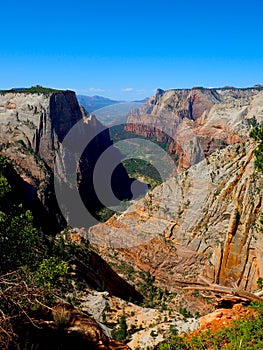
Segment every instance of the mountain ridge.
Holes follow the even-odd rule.
[[[77,97],[78,100],[81,105],[90,113],[91,113],[96,110],[102,108],[115,104],[119,103],[122,101],[114,100],[113,100],[109,98],[97,95],[91,96],[78,94]]]

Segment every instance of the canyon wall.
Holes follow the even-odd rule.
[[[261,88],[235,89],[215,89],[193,88],[194,89],[169,90],[165,91],[158,89],[155,96],[151,98],[138,110],[132,110],[129,116],[125,130],[144,137],[155,139],[160,142],[167,142],[169,146],[169,154],[176,154],[178,158],[178,166],[179,170],[186,169],[191,165],[197,163],[207,155],[220,148],[224,148],[227,145],[242,141],[247,138],[251,120],[258,115],[257,110],[259,103]]]
[[[100,245],[117,247],[122,252],[126,260],[153,274],[162,284],[173,286],[181,283],[198,281],[198,276],[204,276],[212,282],[253,290],[257,289],[257,279],[263,276],[263,246],[262,225],[259,221],[263,211],[262,204],[262,190],[263,180],[262,175],[256,172],[254,166],[254,150],[257,145],[248,139],[253,123],[263,123],[263,92],[254,89],[240,90],[225,90],[215,91],[194,89],[184,90],[158,91],[156,96],[138,111],[130,116],[127,128],[131,131],[149,138],[148,132],[156,122],[159,130],[175,135],[173,148],[179,142],[179,175],[171,178],[148,193],[146,197],[136,202],[124,213],[115,215],[106,223],[95,226],[90,229],[90,237]],[[174,114],[170,113],[166,114],[169,99],[181,106]],[[194,98],[194,104],[189,110],[189,104]],[[178,112],[186,110],[184,117]],[[136,129],[138,123],[142,128]],[[203,149],[204,144],[210,148]]]
[[[1,154],[5,155],[14,170],[10,170],[9,179],[16,185],[18,194],[23,202],[33,210],[37,212],[42,227],[54,232],[64,226],[66,223],[58,207],[54,190],[54,170],[55,158],[60,148],[58,165],[63,170],[74,157],[81,156],[81,162],[73,175],[79,179],[77,185],[81,196],[88,210],[94,211],[103,206],[98,199],[92,184],[93,170],[97,160],[104,150],[112,145],[108,132],[94,116],[89,116],[85,110],[79,105],[74,92],[70,91],[65,91],[45,93],[35,93],[10,91],[0,94],[0,132]],[[116,171],[113,179],[118,197],[129,197],[130,179],[121,164]],[[72,141],[72,146],[69,152],[64,152],[62,143],[66,136],[73,127],[77,130]],[[84,143],[83,154],[75,155],[74,145],[78,145],[81,138]],[[121,155],[114,148],[111,153],[112,157],[121,159]],[[87,138],[87,146],[85,143]]]

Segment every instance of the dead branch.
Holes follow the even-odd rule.
[[[208,298],[209,299],[214,298],[214,295],[205,295],[204,293],[200,293],[200,295],[204,298]]]
[[[229,300],[237,298],[245,300],[254,301],[258,301],[263,302],[263,298],[261,298],[261,295],[263,295],[263,292],[258,294],[249,292],[241,289],[237,287],[235,288],[228,287],[226,286],[222,286],[214,283],[210,283],[207,279],[202,276],[198,277],[207,284],[206,286],[198,284],[191,286],[185,287],[182,289],[189,290],[203,290],[227,294],[228,301]]]
[[[50,307],[46,305],[41,302],[36,298],[35,297],[35,301],[40,305],[45,308],[46,308],[51,311],[53,311],[53,308]]]

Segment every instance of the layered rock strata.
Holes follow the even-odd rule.
[[[179,155],[179,165],[182,174],[174,176],[152,191],[143,199],[134,203],[125,213],[117,214],[104,224],[98,225],[90,229],[90,238],[101,245],[119,248],[128,262],[152,273],[156,279],[171,286],[199,280],[197,275],[202,275],[216,283],[251,290],[256,290],[258,278],[263,276],[262,261],[263,242],[262,227],[260,220],[263,211],[262,204],[262,192],[263,180],[261,175],[255,171],[253,151],[257,145],[249,140],[249,132],[255,122],[263,123],[263,92],[254,89],[210,91],[194,89],[190,91],[158,91],[157,96],[140,110],[139,114],[130,117],[130,122],[134,117],[134,128],[139,120],[147,129],[131,130],[149,138],[147,126],[157,124],[159,129],[174,128],[175,144],[179,140],[184,151]],[[178,113],[193,94],[198,102],[198,106],[192,106],[192,116],[189,111],[187,116],[182,119]],[[174,114],[164,115],[169,98],[180,106]],[[213,145],[207,153],[204,149],[201,158],[199,150],[202,150],[202,140]],[[148,109],[144,115],[143,109]],[[216,141],[220,146],[214,146]]]

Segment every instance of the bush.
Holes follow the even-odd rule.
[[[263,173],[263,126],[261,127],[256,126],[253,129],[250,133],[250,137],[254,139],[254,140],[258,142],[258,146],[255,150],[254,152],[255,156],[255,166],[259,171]]]
[[[58,279],[62,279],[67,275],[69,267],[67,263],[65,261],[59,262],[58,258],[54,257],[51,257],[47,259],[44,259],[35,273],[33,278],[36,285],[40,287],[42,286],[46,289],[49,290],[60,280]]]
[[[119,320],[119,326],[118,328],[114,327],[112,331],[112,337],[117,340],[122,340],[120,341],[126,340],[127,336],[128,336],[127,327],[126,319],[125,315],[122,315]]]
[[[43,236],[41,232],[34,227],[33,218],[31,211],[25,209],[21,203],[17,200],[16,195],[8,181],[6,176],[7,170],[7,163],[4,157],[0,156],[0,196],[1,200],[0,205],[0,248],[1,254],[0,269],[0,273],[5,273],[16,269],[22,266],[36,266],[39,261],[43,258],[44,251],[42,246],[43,242]]]
[[[262,289],[263,287],[263,278],[261,277],[259,277],[257,281],[257,283],[258,289]]]

